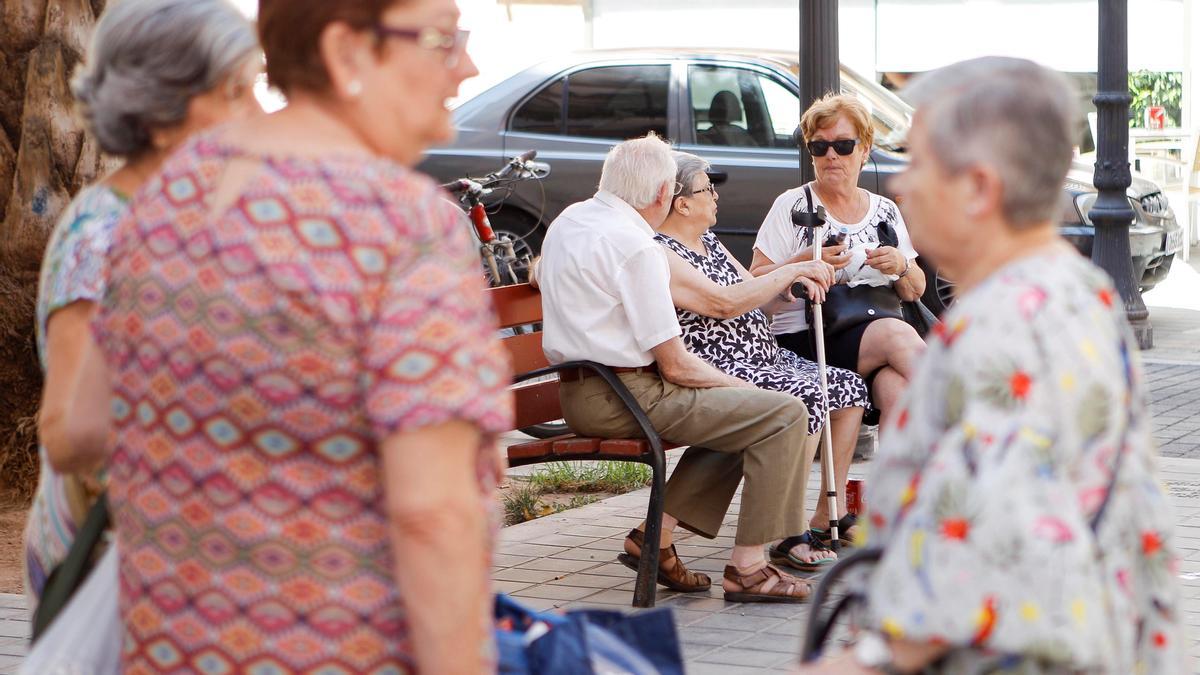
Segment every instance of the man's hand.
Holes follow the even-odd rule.
[[[867,252],[866,264],[884,274],[891,275],[898,275],[902,273],[908,264],[906,259],[900,251],[894,247],[888,246],[881,246]]]

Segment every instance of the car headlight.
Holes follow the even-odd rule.
[[[1075,196],[1075,205],[1081,221],[1086,225],[1095,227],[1090,218],[1089,213],[1097,200],[1098,196],[1098,192],[1087,192]],[[1142,205],[1127,197],[1133,217],[1133,223],[1146,220],[1139,216],[1137,207]],[[1147,211],[1143,206],[1142,211]],[[1167,206],[1167,211],[1169,211],[1169,206]]]

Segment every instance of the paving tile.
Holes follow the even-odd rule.
[[[578,572],[586,570],[590,572],[594,568],[601,566],[597,563],[589,560],[572,560],[555,557],[553,558],[543,558],[533,559],[519,566],[526,569],[556,571],[561,572]]]
[[[689,675],[762,675],[763,671],[757,668],[718,663],[714,663],[703,661],[692,662],[687,665],[687,671]]]
[[[801,641],[787,636],[774,633],[763,632],[754,634],[734,644],[733,647],[744,649],[756,650],[794,655],[798,655],[801,647]]]
[[[493,581],[492,584],[494,592],[513,594],[533,586],[532,583],[525,582],[503,581]]]
[[[552,531],[541,535],[534,539],[530,539],[528,543],[555,546],[579,547],[586,546],[598,540],[596,537],[584,536],[579,536]]]
[[[515,598],[540,598],[554,600],[570,601],[577,600],[594,593],[595,589],[564,586],[544,585],[533,585],[518,592],[512,593]]]
[[[493,567],[510,567],[524,565],[536,559],[532,557],[500,553],[493,554]]]
[[[702,658],[702,662],[757,668],[764,668],[777,665],[785,658],[777,652],[765,651],[733,647],[722,647],[705,654]]]
[[[744,630],[755,632],[768,630],[786,621],[787,619],[776,617],[748,615],[739,611],[728,610],[714,614],[707,618],[694,624],[699,627],[721,629]]]
[[[597,589],[608,589],[613,588],[621,583],[620,579],[615,577],[582,573],[563,575],[549,582],[549,584],[554,585],[570,586]]]
[[[519,568],[509,568],[495,571],[492,576],[493,580],[511,582],[540,583],[549,582],[564,575],[562,572],[547,570],[538,570],[527,568],[517,567]]]
[[[573,548],[566,549],[554,556],[555,557],[580,561],[592,561],[596,563],[610,562],[615,559],[615,554],[597,549]]]
[[[709,644],[715,647],[732,645],[754,635],[754,632],[703,627],[696,625],[689,625],[686,631],[680,633],[682,639],[692,643]]]
[[[567,549],[562,546],[553,546],[520,542],[515,543],[502,543],[498,548],[500,553],[512,555],[523,555],[531,557],[540,557],[553,556],[561,554]]]

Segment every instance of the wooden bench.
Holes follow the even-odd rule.
[[[517,466],[556,461],[607,460],[635,462],[649,465],[652,472],[651,492],[647,510],[645,542],[659,542],[666,470],[665,451],[676,446],[663,443],[647,417],[623,383],[607,366],[588,361],[574,361],[550,367],[542,350],[542,332],[531,330],[530,324],[542,321],[541,293],[527,284],[490,288],[489,293],[499,316],[501,328],[525,327],[522,332],[503,339],[514,368],[515,426],[520,428],[562,419],[558,378],[542,379],[564,370],[577,369],[590,370],[606,381],[635,419],[645,438],[627,439],[590,438],[569,434],[512,445],[507,450],[510,466]],[[659,551],[656,545],[643,547],[632,604],[636,607],[652,607],[654,603]]]

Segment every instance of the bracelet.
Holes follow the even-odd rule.
[[[906,276],[910,271],[911,263],[909,259],[905,258],[905,267],[903,271],[898,275],[898,278],[902,278]]]

